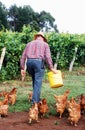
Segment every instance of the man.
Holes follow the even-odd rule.
[[[24,51],[23,52],[22,56],[20,60],[21,71],[21,75],[24,76],[25,74],[25,70],[24,70],[26,58],[27,60],[27,64],[26,62],[27,68],[28,73],[32,76],[33,94],[32,101],[32,105],[35,101],[36,102],[38,103],[40,100],[40,95],[41,91],[42,81],[44,74],[44,62],[45,60],[47,64],[49,69],[55,73],[57,73],[57,70],[54,69],[53,66],[51,55],[49,45],[47,43],[47,39],[45,38],[43,33],[41,32],[40,32],[34,36],[34,40],[28,43]]]

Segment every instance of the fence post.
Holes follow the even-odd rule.
[[[0,59],[0,69],[1,71],[2,64],[5,56],[6,48],[5,46],[2,50],[2,51]]]

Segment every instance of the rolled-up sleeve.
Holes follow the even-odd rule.
[[[20,68],[23,69],[24,69],[25,65],[26,55],[27,48],[25,48],[25,50],[23,52],[22,56],[20,60]]]
[[[45,52],[45,56],[46,62],[48,65],[48,66],[50,69],[53,68],[53,62],[52,61],[50,48],[47,43],[46,45]]]

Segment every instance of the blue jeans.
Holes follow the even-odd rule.
[[[28,59],[27,62],[27,69],[29,74],[31,75],[32,79],[33,92],[32,103],[37,102],[37,104],[40,100],[41,89],[43,77],[44,75],[44,64],[42,60],[40,59]]]

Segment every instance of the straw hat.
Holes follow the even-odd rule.
[[[47,39],[45,37],[43,32],[38,32],[38,33],[34,35],[34,37],[35,41],[37,37],[40,36],[44,39],[45,42],[47,42]]]

